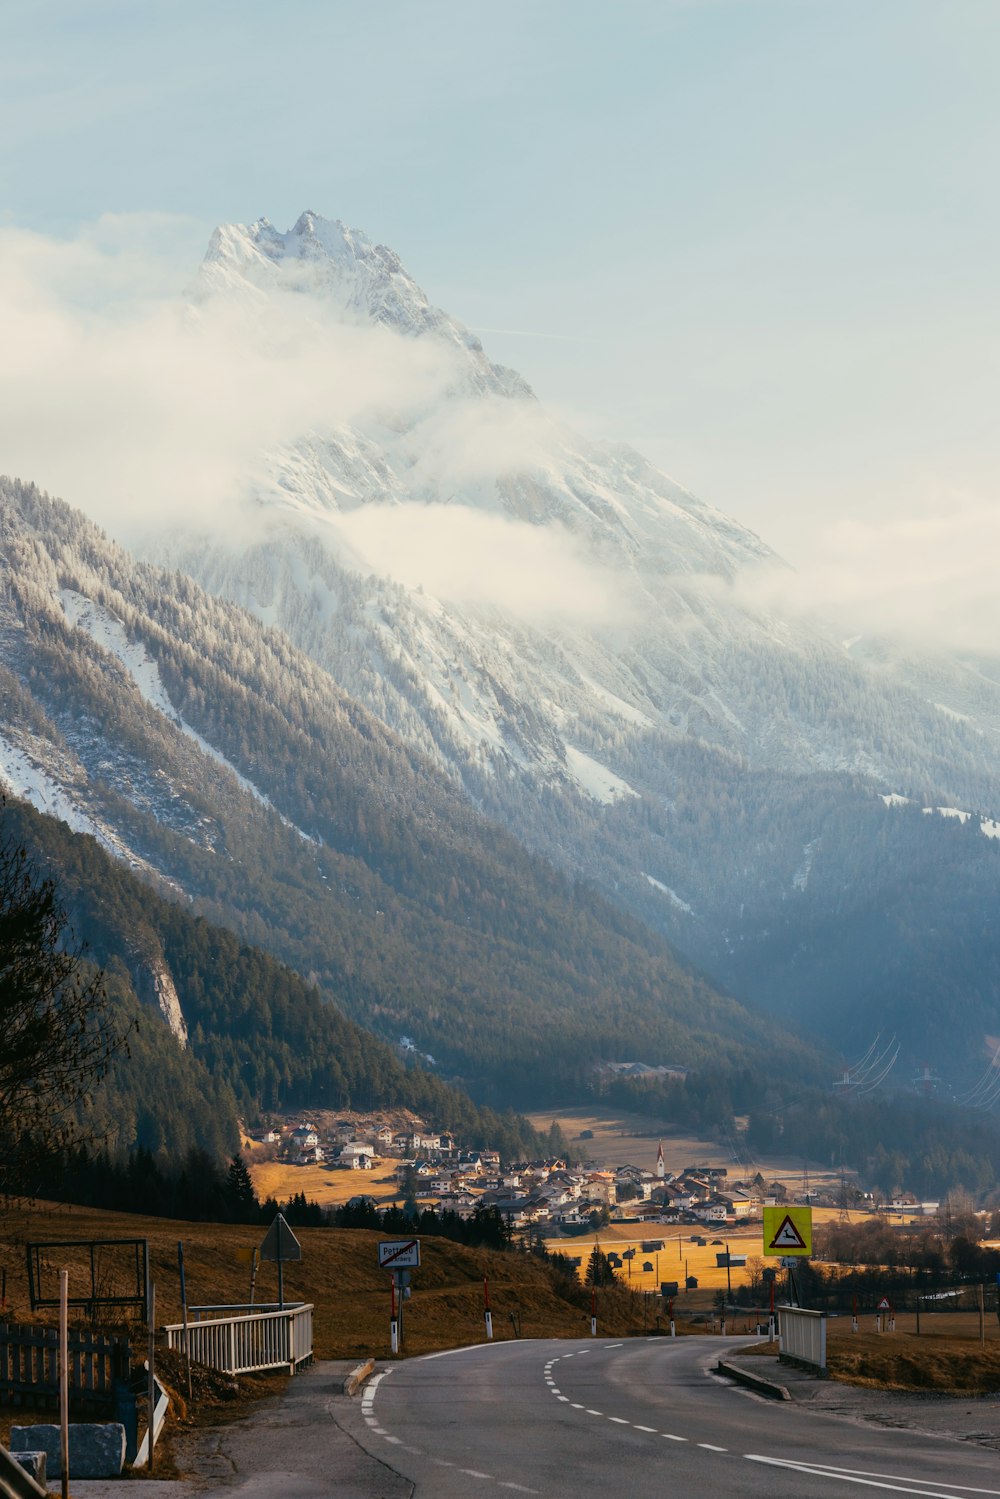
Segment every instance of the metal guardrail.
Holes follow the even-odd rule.
[[[245,1312],[239,1307],[225,1316],[190,1322],[187,1330],[188,1352],[191,1359],[231,1375],[285,1368],[291,1374],[313,1357],[313,1304],[298,1304],[279,1310]],[[184,1352],[184,1324],[165,1326],[168,1348]]]
[[[781,1357],[786,1357],[822,1370],[826,1369],[826,1335],[827,1313],[782,1305],[778,1309],[780,1351]]]
[[[193,1305],[188,1306],[189,1319],[198,1321],[215,1318],[219,1316],[240,1316],[298,1309],[305,1303],[286,1300],[283,1304],[276,1302],[261,1302],[241,1304],[215,1304]]]

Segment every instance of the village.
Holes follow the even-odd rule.
[[[469,1148],[449,1133],[430,1129],[411,1118],[353,1114],[301,1117],[247,1135],[256,1183],[279,1197],[273,1183],[280,1180],[287,1192],[303,1189],[323,1205],[368,1198],[376,1208],[407,1200],[470,1218],[478,1207],[494,1208],[517,1230],[539,1229],[549,1236],[571,1237],[610,1224],[690,1224],[723,1229],[760,1220],[764,1204],[786,1200],[789,1190],[782,1180],[767,1181],[758,1173],[749,1180],[731,1180],[728,1166],[699,1163],[668,1171],[661,1142],[652,1163],[599,1166],[592,1161],[574,1165],[561,1156],[505,1164],[496,1150]],[[817,1204],[827,1200],[823,1192],[811,1194]],[[269,1172],[262,1163],[266,1155],[274,1164]]]

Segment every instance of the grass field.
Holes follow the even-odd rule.
[[[301,1192],[324,1207],[341,1205],[356,1195],[369,1195],[378,1203],[403,1201],[393,1173],[397,1161],[377,1159],[370,1170],[331,1170],[320,1164],[298,1166],[274,1160],[255,1163],[251,1158],[248,1162],[251,1177],[259,1199],[263,1201],[270,1197],[284,1203],[291,1196]]]
[[[181,1223],[163,1219],[43,1206],[36,1209],[16,1209],[4,1217],[0,1253],[0,1269],[7,1269],[7,1320],[53,1320],[51,1312],[30,1317],[24,1249],[26,1241],[143,1236],[149,1239],[152,1274],[156,1287],[158,1325],[181,1320],[177,1243],[183,1240],[188,1299],[191,1304],[243,1303],[249,1296],[248,1269],[238,1253],[261,1244],[265,1227]],[[443,1239],[422,1240],[422,1266],[413,1272],[413,1293],[406,1305],[407,1353],[428,1352],[480,1340],[483,1335],[483,1276],[488,1276],[497,1339],[513,1336],[511,1315],[519,1319],[523,1336],[579,1336],[585,1313],[558,1297],[541,1262],[530,1256],[468,1249]],[[285,1298],[314,1302],[314,1339],[317,1357],[387,1356],[389,1349],[389,1279],[377,1266],[378,1231],[301,1228],[302,1261],[284,1265]],[[276,1266],[265,1262],[257,1275],[256,1300],[276,1298]],[[623,1332],[643,1314],[640,1309],[615,1312],[615,1330]],[[55,1251],[49,1259],[53,1278],[65,1260],[82,1258]],[[88,1287],[74,1269],[70,1294],[85,1294]]]
[[[628,1164],[655,1170],[658,1143],[662,1142],[667,1171],[678,1171],[693,1164],[723,1166],[736,1176],[740,1170],[731,1152],[718,1142],[694,1136],[676,1134],[671,1127],[647,1115],[589,1107],[532,1113],[527,1117],[537,1129],[548,1130],[554,1121],[561,1126],[573,1155],[607,1168]],[[769,1180],[778,1180],[786,1184],[793,1199],[803,1180],[803,1159],[799,1156],[786,1154],[763,1157],[753,1163]],[[814,1163],[809,1163],[810,1182],[813,1186],[837,1184],[839,1175]]]

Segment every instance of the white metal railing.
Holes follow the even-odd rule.
[[[826,1369],[826,1313],[783,1305],[778,1308],[780,1345],[780,1354],[820,1369]]]
[[[298,1309],[305,1303],[286,1300],[282,1306],[277,1302],[263,1302],[239,1304],[221,1304],[189,1305],[188,1310],[189,1320],[199,1321],[221,1317],[232,1317]]]
[[[297,1304],[280,1310],[245,1314],[242,1308],[236,1309],[237,1313],[188,1323],[188,1355],[193,1360],[232,1375],[284,1368],[294,1375],[297,1368],[313,1356],[313,1304]],[[184,1324],[174,1324],[165,1327],[168,1349],[184,1351]]]

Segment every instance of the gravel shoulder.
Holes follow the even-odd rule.
[[[795,1403],[834,1418],[857,1424],[908,1430],[975,1444],[1000,1452],[1000,1394],[977,1396],[936,1392],[907,1392],[864,1387],[818,1377],[778,1362],[777,1358],[743,1357],[729,1352],[726,1360],[785,1387]]]

